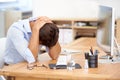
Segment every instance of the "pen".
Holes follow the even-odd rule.
[[[91,47],[90,51],[93,56],[93,51],[92,47]]]

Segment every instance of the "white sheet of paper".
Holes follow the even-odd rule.
[[[72,54],[77,53],[81,53],[81,50],[68,49],[62,49],[61,54],[69,53]]]
[[[56,65],[67,65],[67,57],[64,55],[60,55],[58,58]]]

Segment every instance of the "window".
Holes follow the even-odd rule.
[[[16,2],[18,0],[0,0],[0,3],[9,2]]]

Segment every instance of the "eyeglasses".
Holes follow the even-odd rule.
[[[49,67],[44,64],[39,65],[31,63],[30,63],[27,65],[27,69],[30,70],[34,69],[34,67],[43,67],[47,69]]]

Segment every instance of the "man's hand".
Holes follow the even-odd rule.
[[[44,17],[39,17],[34,23],[33,30],[34,28],[36,32],[36,30],[39,31],[43,26],[44,25],[47,23],[52,23],[52,22],[48,17],[42,16]]]

